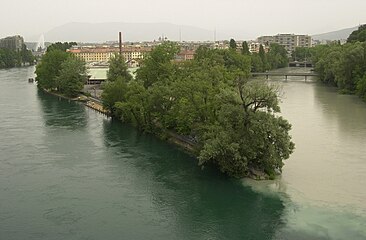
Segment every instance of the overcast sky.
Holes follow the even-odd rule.
[[[352,27],[362,23],[366,23],[366,0],[277,0],[154,0],[37,0],[0,0],[0,38],[9,35],[20,34],[26,37],[38,36],[57,26],[72,22],[165,22],[183,25],[195,26],[211,30],[216,28],[218,32],[223,31],[229,33],[235,38],[248,38],[262,35],[282,33],[315,34]]]

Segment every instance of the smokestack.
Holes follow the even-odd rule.
[[[119,32],[119,52],[121,56],[122,54],[122,34],[123,33]]]

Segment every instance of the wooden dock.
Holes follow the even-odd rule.
[[[91,100],[91,101],[86,102],[85,105],[90,108],[96,111],[106,115],[109,116],[111,115],[109,111],[105,109],[101,103],[100,102]]]

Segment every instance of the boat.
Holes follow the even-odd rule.
[[[33,78],[29,78],[28,81],[29,83],[33,83],[34,81],[34,79]]]

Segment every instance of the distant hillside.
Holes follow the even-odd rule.
[[[314,35],[311,37],[316,40],[329,40],[333,41],[334,40],[338,40],[347,39],[349,36],[353,31],[358,29],[358,25],[357,27],[354,27],[340,30],[326,33]]]
[[[189,26],[182,26],[166,23],[69,23],[55,28],[44,34],[46,41],[52,42],[61,41],[93,42],[118,41],[118,33],[120,30],[123,34],[123,41],[145,41],[158,40],[159,37],[163,35],[171,40],[179,40],[181,31],[182,40],[188,41],[189,40],[213,40],[213,31]]]

